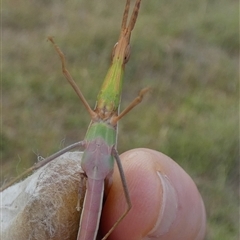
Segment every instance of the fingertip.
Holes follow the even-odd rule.
[[[134,149],[124,153],[120,156],[128,186],[133,207],[128,214],[117,227],[110,236],[109,239],[121,240],[126,239],[137,240],[142,239],[146,240],[157,239],[170,240],[179,239],[192,240],[190,239],[200,240],[204,239],[206,224],[205,208],[201,197],[194,182],[186,172],[174,161],[162,153],[148,149]],[[126,209],[126,201],[124,196],[121,182],[117,168],[115,169],[113,179],[113,184],[109,192],[103,211],[101,225],[102,231],[106,234],[116,221]]]

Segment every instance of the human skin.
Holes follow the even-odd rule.
[[[132,208],[128,214],[111,234],[108,239],[121,240],[127,239],[136,240],[144,239],[165,240],[177,240],[181,239],[188,240],[200,240],[204,239],[206,228],[206,218],[204,204],[196,186],[188,174],[174,161],[162,153],[149,149],[133,149],[120,155],[132,202]],[[126,204],[118,171],[115,169],[113,177],[113,183],[110,189],[103,210],[101,224],[101,231],[105,234],[122,214],[126,208]]]

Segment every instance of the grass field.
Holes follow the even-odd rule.
[[[126,69],[122,105],[122,109],[135,97],[140,89],[147,86],[152,87],[152,91],[138,107],[121,121],[119,131],[118,149],[120,153],[133,148],[144,147],[160,151],[171,157],[184,168],[195,181],[205,202],[208,220],[207,240],[239,240],[239,128],[238,121],[239,111],[238,60],[239,49],[238,0],[184,0],[180,1],[154,0],[142,0],[142,6],[137,24],[132,36],[132,54]],[[98,91],[108,69],[111,50],[118,37],[121,19],[125,1],[107,0],[35,1],[9,0],[2,2],[2,97],[1,165],[4,180],[18,174],[24,169],[36,162],[36,155],[47,156],[67,145],[83,139],[90,119],[78,98],[61,74],[60,62],[51,44],[46,41],[48,35],[54,36],[56,41],[66,55],[69,70],[92,106],[94,106]]]

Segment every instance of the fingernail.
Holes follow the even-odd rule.
[[[161,172],[157,171],[157,174],[161,182],[162,188],[162,205],[160,209],[158,220],[153,228],[144,239],[145,240],[149,240],[154,238],[159,237],[167,232],[168,232],[176,217],[177,213],[178,201],[176,192],[174,188],[169,180],[166,175],[162,174]]]

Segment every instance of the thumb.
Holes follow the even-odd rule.
[[[125,218],[119,224],[114,230],[108,239],[121,240],[129,239],[134,240],[144,239],[145,240],[157,239],[166,240],[177,240],[181,239],[190,240],[200,240],[204,239],[206,224],[205,208],[201,197],[193,181],[185,171],[180,166],[167,156],[159,152],[148,149],[134,149],[124,153],[120,156],[128,186],[132,203],[132,208]],[[118,170],[114,170],[113,183],[109,191],[106,202],[103,209],[101,224],[101,230],[104,236],[124,212],[127,207]]]

